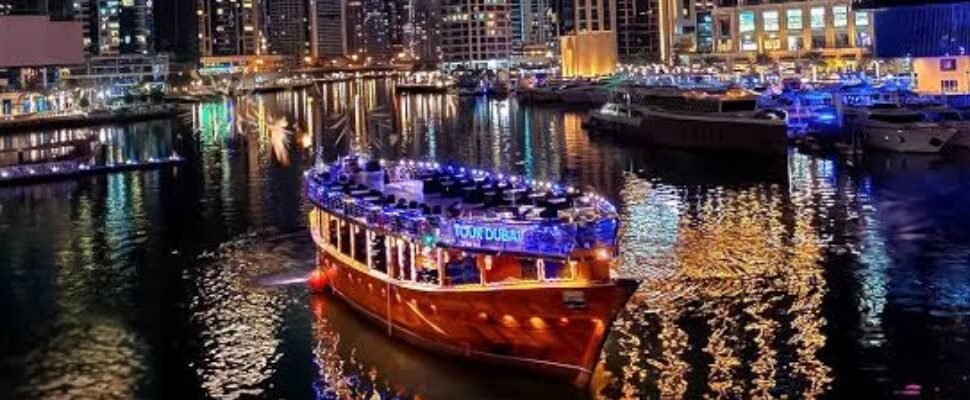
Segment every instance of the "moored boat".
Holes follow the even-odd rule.
[[[626,103],[610,103],[591,113],[588,125],[595,129],[598,123],[611,128],[625,139],[645,144],[697,150],[744,153],[773,156],[786,155],[788,134],[784,110],[755,110],[758,97],[744,90],[735,90],[703,92],[666,87],[632,87],[625,90]]]
[[[950,128],[956,130],[951,139],[946,144],[947,146],[962,147],[970,147],[970,111],[954,109],[946,107],[930,107],[922,110],[928,121],[937,123],[946,128]]]
[[[915,153],[938,153],[956,133],[956,129],[943,126],[939,123],[927,121],[927,115],[917,110],[900,108],[898,109],[872,109],[861,113],[854,121],[853,128],[856,135],[860,135],[867,147],[888,151]]]
[[[384,163],[352,156],[306,172],[308,197],[315,206],[310,215],[311,232],[318,249],[317,273],[311,282],[325,282],[332,292],[393,336],[427,349],[468,359],[519,367],[585,384],[589,379],[609,327],[637,285],[635,281],[615,278],[611,272],[617,257],[616,235],[618,223],[615,208],[602,198],[552,184],[427,162],[402,161]]]

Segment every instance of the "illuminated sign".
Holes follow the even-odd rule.
[[[454,223],[454,231],[456,239],[463,240],[469,239],[473,240],[493,242],[504,242],[502,243],[512,242],[517,243],[523,240],[524,234],[521,230],[503,227],[481,226],[457,223]]]

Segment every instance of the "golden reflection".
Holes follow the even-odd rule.
[[[775,398],[783,387],[800,386],[802,398],[819,398],[831,380],[831,369],[818,358],[824,342],[821,305],[825,290],[821,267],[821,241],[816,220],[798,185],[789,192],[776,185],[763,184],[746,187],[676,188],[626,174],[621,195],[624,211],[621,244],[625,250],[621,269],[627,274],[642,277],[645,281],[627,309],[627,315],[616,324],[615,335],[622,363],[611,368],[612,380],[599,393],[619,393],[626,398],[657,396],[665,398],[701,397],[724,398]]]
[[[194,368],[208,397],[223,399],[234,399],[246,397],[259,397],[265,389],[264,383],[274,375],[277,362],[281,356],[279,332],[282,314],[286,305],[286,294],[278,291],[255,287],[251,283],[256,275],[268,273],[267,268],[278,268],[280,263],[274,251],[258,248],[255,235],[224,244],[211,262],[206,262],[193,280],[196,284],[196,293],[189,306],[193,313],[193,320],[200,328],[199,337],[202,348],[201,360]]]

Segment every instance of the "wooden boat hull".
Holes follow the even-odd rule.
[[[533,288],[493,288],[489,287],[430,290],[413,287],[414,283],[398,284],[349,266],[338,258],[318,248],[318,268],[325,271],[331,291],[392,336],[428,350],[476,361],[512,366],[569,380],[578,385],[585,385],[588,381],[611,323],[636,288],[637,281],[623,280],[590,286],[564,285],[560,287],[537,286]]]

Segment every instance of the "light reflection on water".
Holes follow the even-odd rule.
[[[582,112],[520,106],[513,100],[464,99],[445,95],[391,97],[386,80],[367,80],[199,105],[179,120],[136,124],[104,138],[115,158],[136,158],[176,148],[190,159],[183,167],[0,190],[0,306],[10,311],[8,328],[0,329],[0,397],[11,392],[26,397],[106,396],[116,398],[369,398],[376,393],[397,398],[575,398],[586,393],[568,386],[438,358],[390,341],[332,299],[309,296],[300,285],[288,285],[312,267],[311,247],[303,231],[307,204],[302,195],[301,171],[314,162],[314,148],[321,147],[324,160],[353,149],[366,149],[382,157],[448,160],[591,188],[618,201],[623,219],[621,273],[645,279],[604,349],[604,370],[592,392],[599,398],[651,398],[886,397],[910,384],[938,397],[962,397],[970,388],[963,378],[970,370],[963,360],[968,344],[970,237],[964,222],[970,220],[970,154],[929,157],[870,155],[858,171],[829,159],[792,154],[785,163],[764,165],[667,150],[648,150],[589,136],[580,128]]]

